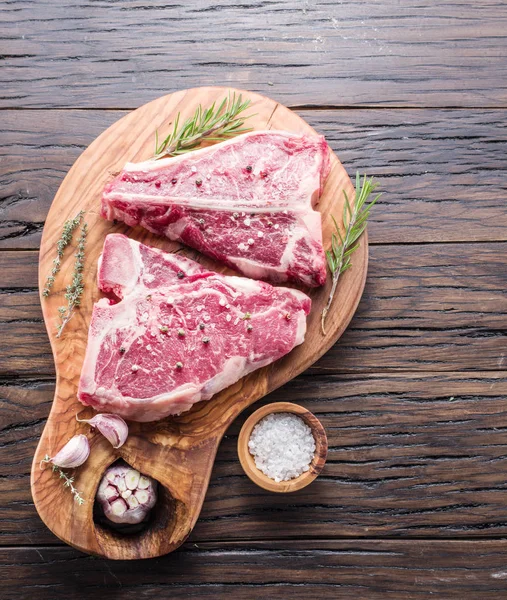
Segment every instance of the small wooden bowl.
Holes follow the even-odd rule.
[[[325,430],[321,423],[311,412],[299,405],[287,402],[278,402],[261,407],[250,416],[243,425],[238,438],[238,453],[241,465],[247,476],[256,484],[262,488],[272,492],[283,493],[296,491],[307,486],[319,475],[323,468],[327,457],[328,444]],[[315,454],[308,471],[295,478],[288,481],[276,482],[256,467],[254,458],[249,450],[248,445],[254,426],[263,418],[269,414],[284,412],[295,414],[302,418],[311,429],[315,440],[316,447]]]

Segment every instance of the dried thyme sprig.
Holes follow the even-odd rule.
[[[81,297],[84,291],[83,272],[85,257],[85,247],[87,232],[87,223],[85,222],[81,227],[81,231],[77,246],[77,250],[75,256],[73,279],[70,285],[67,286],[65,296],[67,300],[67,306],[59,307],[58,311],[60,318],[60,322],[57,328],[57,339],[61,336],[63,329],[72,317],[74,313],[74,309],[80,305]]]
[[[180,112],[176,117],[172,131],[159,145],[158,132],[156,132],[155,153],[154,158],[159,159],[163,157],[178,155],[193,150],[204,140],[213,141],[220,141],[251,130],[243,127],[244,121],[253,115],[237,118],[250,104],[250,100],[243,101],[241,93],[236,98],[236,92],[223,99],[217,109],[215,101],[207,110],[199,104],[193,116],[184,121],[183,125],[179,126],[180,118]]]
[[[47,278],[42,295],[45,297],[49,296],[50,291],[55,281],[55,277],[61,269],[61,261],[63,257],[65,249],[72,239],[74,230],[78,227],[84,214],[84,211],[80,211],[75,218],[67,220],[64,224],[62,231],[62,234],[56,245],[57,255],[53,262],[53,266],[51,271]]]
[[[69,487],[71,492],[74,496],[76,502],[80,505],[84,504],[85,501],[82,497],[80,493],[73,485],[74,477],[69,477],[61,468],[56,465],[52,465],[52,471],[59,474],[60,478],[64,480],[64,487]],[[40,464],[49,462],[51,459],[47,454],[41,462]]]
[[[369,204],[365,204],[372,193],[378,185],[373,183],[373,179],[364,176],[362,183],[358,171],[356,177],[356,194],[353,208],[344,189],[345,202],[342,219],[345,232],[342,237],[336,218],[332,217],[335,227],[335,231],[332,235],[331,249],[326,252],[327,262],[332,275],[332,286],[327,303],[321,314],[321,326],[322,332],[325,336],[325,320],[331,306],[335,293],[340,275],[351,267],[351,255],[359,246],[359,239],[366,228],[368,218],[371,209],[381,195],[379,193]]]

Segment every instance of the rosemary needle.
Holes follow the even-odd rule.
[[[180,127],[180,112],[176,118],[171,132],[159,145],[158,130],[156,133],[155,152],[154,159],[156,160],[165,157],[179,155],[193,150],[205,140],[212,141],[221,141],[250,130],[252,129],[243,127],[245,120],[253,115],[239,118],[240,114],[250,105],[250,100],[243,101],[242,95],[234,93],[223,99],[216,109],[216,101],[206,110],[199,104],[193,116],[184,121]]]
[[[325,321],[334,297],[340,275],[351,267],[351,255],[359,246],[359,239],[365,230],[370,211],[381,195],[379,193],[369,204],[365,203],[378,185],[365,175],[362,182],[358,171],[356,177],[356,191],[354,207],[352,207],[346,192],[343,190],[345,200],[342,219],[345,232],[342,236],[336,219],[332,216],[336,231],[332,234],[331,249],[326,251],[327,262],[332,275],[332,286],[327,303],[321,314],[321,326],[322,332],[325,336]]]

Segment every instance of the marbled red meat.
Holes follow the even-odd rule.
[[[98,281],[100,289],[116,297],[100,299],[94,306],[89,332],[88,344],[80,382],[78,396],[81,402],[103,412],[115,413],[134,421],[153,421],[188,410],[196,402],[207,399],[247,374],[278,359],[303,342],[306,329],[306,315],[310,312],[311,301],[304,293],[241,277],[225,276],[206,270],[192,260],[148,247],[119,234],[107,235],[99,267]]]
[[[326,263],[322,245],[321,215],[312,208],[318,200],[330,168],[330,151],[324,137],[294,134],[280,131],[255,131],[209,147],[176,157],[141,163],[128,163],[117,177],[105,187],[102,202],[102,216],[110,220],[120,220],[131,226],[140,225],[152,232],[184,243],[250,277],[278,282],[293,281],[312,287],[322,285],[326,278]]]

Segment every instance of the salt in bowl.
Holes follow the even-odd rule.
[[[274,492],[283,493],[296,491],[309,485],[321,472],[326,461],[328,446],[326,433],[324,428],[320,422],[311,412],[299,405],[287,402],[277,402],[261,407],[246,420],[240,432],[238,440],[238,453],[241,465],[247,476],[256,484],[262,488]],[[295,414],[300,417],[311,429],[315,442],[316,447],[314,457],[310,464],[309,470],[290,480],[286,481],[276,482],[257,468],[254,458],[250,452],[248,445],[253,429],[258,422],[269,414],[282,412]]]

